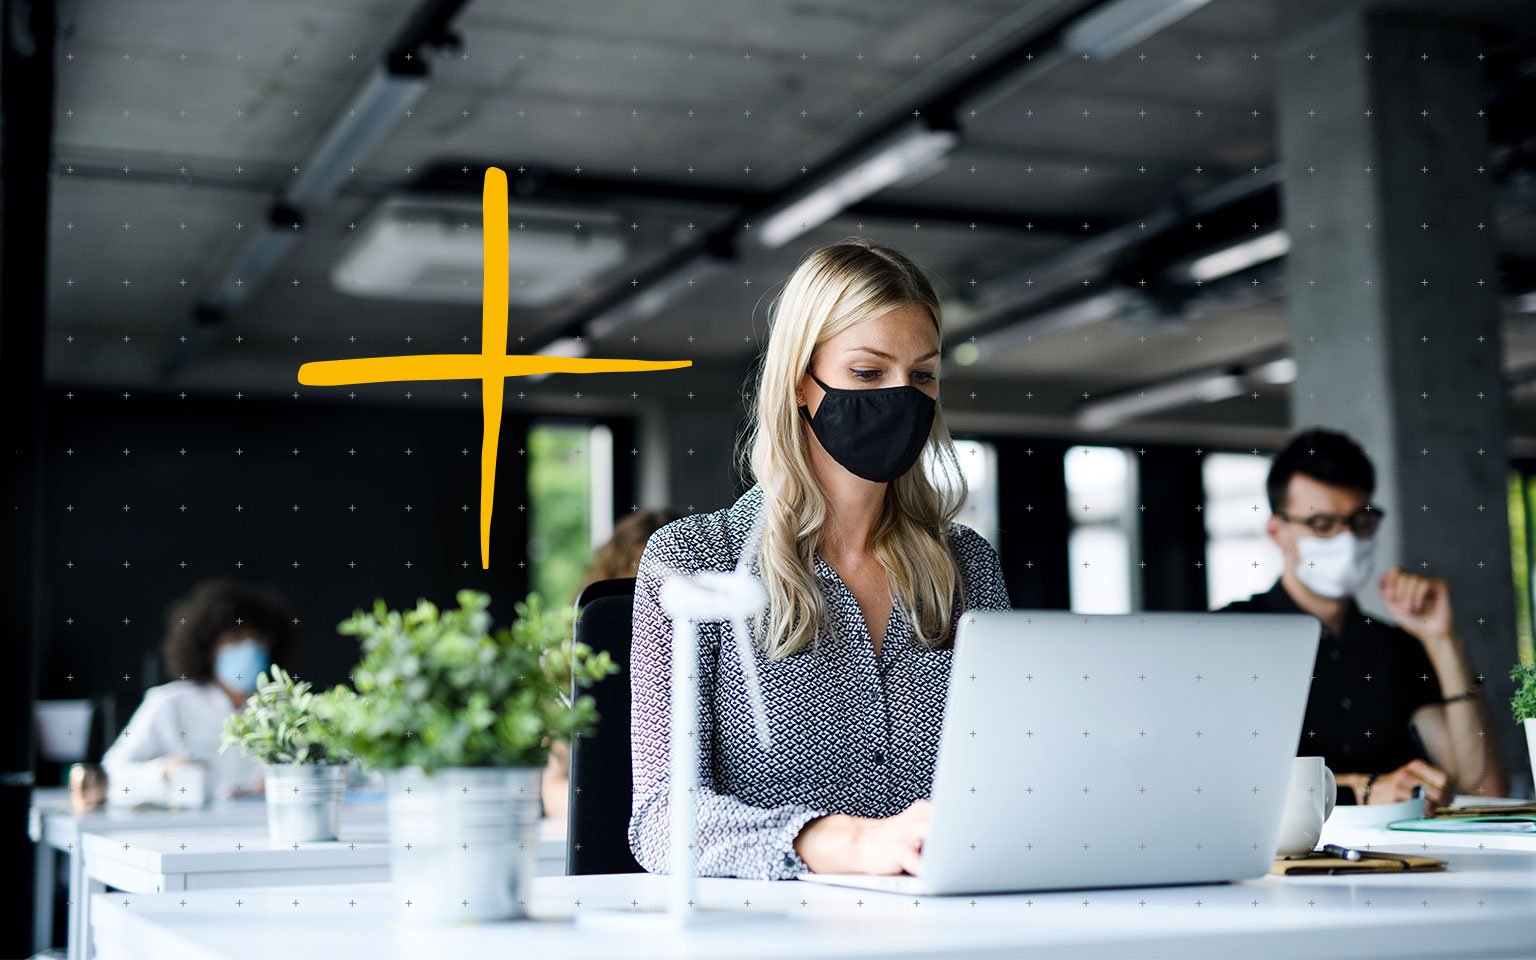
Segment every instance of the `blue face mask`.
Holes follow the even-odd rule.
[[[270,656],[265,647],[254,640],[246,639],[219,647],[214,666],[214,673],[221,682],[234,691],[244,694],[248,694],[255,690],[258,675],[271,665]]]

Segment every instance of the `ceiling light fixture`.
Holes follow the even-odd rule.
[[[852,205],[894,184],[904,181],[935,164],[958,144],[958,131],[951,129],[936,129],[920,119],[901,124],[889,138],[834,169],[816,183],[759,215],[755,241],[767,248],[776,248],[830,220]]]
[[[1246,389],[1244,378],[1235,372],[1217,373],[1201,373],[1182,377],[1130,393],[1084,403],[1077,411],[1075,419],[1078,426],[1088,430],[1105,430],[1129,421],[1200,402],[1211,403],[1241,395]]]
[[[1282,229],[1277,229],[1196,258],[1185,269],[1189,279],[1203,283],[1222,278],[1287,254],[1291,245],[1288,233]]]
[[[1062,42],[1064,50],[1073,55],[1087,54],[1098,59],[1111,57],[1140,42],[1206,5],[1211,0],[1114,0],[1098,7],[1075,22],[1064,33]]]

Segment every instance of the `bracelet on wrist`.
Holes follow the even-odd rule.
[[[1362,791],[1360,795],[1359,803],[1363,805],[1368,803],[1370,794],[1374,783],[1380,774],[1378,773],[1371,773],[1366,780]]]
[[[1476,685],[1458,694],[1441,699],[1441,704],[1446,705],[1458,702],[1473,700],[1482,695],[1483,691],[1480,680]]]

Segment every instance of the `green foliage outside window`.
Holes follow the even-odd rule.
[[[1520,661],[1529,665],[1533,661],[1533,617],[1536,613],[1533,595],[1533,576],[1532,534],[1536,511],[1536,477],[1526,477],[1517,472],[1511,472],[1508,487],[1508,512],[1510,527],[1511,559],[1516,599],[1517,653]]]
[[[570,598],[585,569],[590,556],[591,431],[589,427],[542,424],[530,428],[527,438],[527,475],[529,508],[528,530],[530,590],[558,603]]]

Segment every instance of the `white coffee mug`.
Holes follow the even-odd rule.
[[[1286,795],[1276,852],[1276,856],[1301,856],[1312,852],[1319,841],[1324,823],[1334,809],[1337,791],[1335,776],[1324,763],[1324,757],[1294,757]]]

